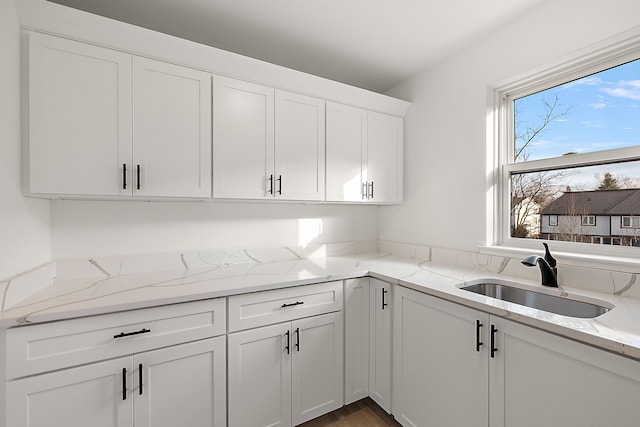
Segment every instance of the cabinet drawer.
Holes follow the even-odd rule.
[[[241,330],[330,312],[342,310],[343,306],[343,299],[342,280],[324,283],[286,288],[234,296],[229,297],[228,307],[229,313],[229,332]]]
[[[11,328],[6,333],[7,378],[11,379],[135,353],[223,334],[226,328],[225,299],[216,299],[164,306],[69,320]]]

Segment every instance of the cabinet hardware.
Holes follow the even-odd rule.
[[[274,180],[273,182],[274,176],[275,175],[271,174],[268,179],[269,183],[268,188],[268,193],[273,195],[274,193]]]
[[[127,396],[127,391],[126,376],[127,370],[128,369],[124,368],[122,370],[122,384],[123,396],[123,400],[126,400]]]
[[[143,366],[141,362],[139,365],[139,395],[143,395]]]
[[[151,332],[151,330],[145,328],[138,331],[130,332],[124,333],[126,332],[120,332],[122,333],[113,336],[114,339],[130,336],[142,334]]]
[[[368,198],[368,184],[367,182],[363,182],[362,185],[361,195],[363,200],[367,198]]]
[[[385,294],[389,292],[384,288],[382,288],[382,309],[383,311],[388,304],[385,301]]]
[[[495,333],[498,331],[495,325],[491,325],[491,355],[490,353],[491,358],[495,358],[495,354],[498,350],[495,346]]]
[[[480,320],[476,320],[476,351],[480,353],[480,348],[483,344],[481,341],[481,329],[483,325]]]
[[[368,199],[373,199],[374,197],[374,183],[372,180],[370,184],[369,183],[370,191],[370,196],[369,194]]]
[[[282,305],[282,308],[290,307],[292,306],[301,305],[305,303],[302,301],[297,301],[294,303],[286,303]]]
[[[123,163],[123,190],[126,190],[127,186],[127,181],[126,183],[127,175],[127,170],[126,163]]]
[[[285,334],[286,334],[286,340],[287,338],[285,349],[286,347],[287,354],[290,354],[290,332],[288,329]]]
[[[141,188],[141,183],[140,176],[141,178],[140,170],[141,168],[139,164],[137,165],[136,166],[136,171],[137,181],[137,185],[136,183],[137,190],[140,190]]]
[[[282,175],[279,175],[278,180],[279,185],[278,188],[278,194],[281,195],[282,193]]]
[[[300,349],[300,332],[299,328],[296,328],[295,332],[296,336],[296,349],[299,353]]]

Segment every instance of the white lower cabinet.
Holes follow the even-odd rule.
[[[229,427],[288,426],[297,425],[341,407],[343,403],[343,312],[336,312],[228,334],[228,404]]]
[[[561,427],[597,426],[636,427],[640,418],[640,362],[629,359],[501,318],[398,286],[394,294],[394,368],[393,411],[395,417],[403,426],[520,427],[556,426]]]
[[[431,426],[463,427],[486,426],[488,421],[488,364],[486,339],[482,337],[488,323],[489,315],[396,285],[394,293],[394,330],[393,415],[404,426],[426,427]],[[478,319],[481,323],[480,351],[476,351],[476,328]]]
[[[370,282],[370,341],[369,364],[369,396],[382,408],[388,413],[391,413],[392,379],[392,297],[391,290],[393,285],[371,277]]]
[[[369,313],[370,297],[370,279],[367,277],[345,280],[344,297],[345,341],[345,404],[349,404],[366,397],[369,395],[370,325]]]
[[[9,382],[7,386],[7,427],[49,427],[54,426],[77,427],[122,427],[131,426],[158,427],[184,425],[195,426],[224,426],[226,422],[225,353],[225,337],[218,337],[106,361],[34,376]]]
[[[551,426],[567,427],[600,426],[634,427],[640,424],[640,362],[629,359],[545,332],[492,316],[491,323],[497,330],[495,334],[495,346],[497,350],[490,362],[490,427],[528,427]]]

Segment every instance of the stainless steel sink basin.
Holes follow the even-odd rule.
[[[585,318],[595,318],[607,312],[611,308],[593,303],[581,301],[564,297],[551,295],[543,293],[499,283],[486,282],[467,285],[460,288],[461,289],[494,298],[529,307],[570,317]]]

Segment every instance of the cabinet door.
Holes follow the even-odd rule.
[[[132,154],[131,102],[131,55],[65,39],[29,32],[27,117],[28,125],[25,158],[25,176],[28,180],[25,191],[32,194],[45,195],[63,194],[70,195],[99,195],[114,196],[131,193],[131,187],[124,188],[125,181],[130,183],[130,175],[123,175],[123,164],[131,166]]]
[[[371,326],[370,345],[370,377],[369,384],[370,390],[369,395],[375,402],[387,412],[391,414],[391,394],[392,390],[391,375],[391,339],[392,311],[391,284],[372,278],[370,282],[370,322]]]
[[[272,198],[276,183],[273,176],[274,148],[274,90],[267,87],[229,78],[214,76],[213,146],[214,172],[213,193],[214,197],[259,199]]]
[[[133,195],[206,198],[211,196],[211,74],[175,65],[134,56],[133,64],[134,88],[134,164],[130,166],[134,176],[132,183]]]
[[[568,427],[589,426],[637,426],[640,419],[640,408],[638,397],[640,393],[640,362],[635,361],[499,318],[492,317],[491,322],[498,329],[495,358],[491,359],[491,415],[490,426],[495,427],[523,427],[556,426]]]
[[[343,406],[344,399],[343,394],[343,322],[342,311],[303,319],[292,322],[292,390],[292,411],[293,425],[297,425],[339,408]]]
[[[488,426],[488,365],[487,346],[485,337],[489,315],[399,286],[395,286],[394,303],[393,338],[394,342],[393,403],[393,416],[404,426],[444,426],[453,427]],[[476,330],[478,320],[482,326],[480,340],[483,344],[477,352]],[[534,405],[539,411],[540,406]]]
[[[324,200],[325,194],[325,102],[319,99],[282,91],[276,91],[275,98],[275,165],[274,174],[276,178],[275,194],[276,198],[292,200]]]
[[[77,427],[133,427],[133,402],[134,396],[131,357],[126,357],[32,377],[7,383],[7,404],[6,425],[14,427],[49,427],[54,426]]]
[[[135,386],[133,393],[135,397],[135,427],[173,427],[181,425],[192,427],[203,427],[226,426],[226,347],[225,336],[155,350],[134,356]]]
[[[369,187],[370,201],[374,203],[401,203],[403,199],[403,118],[376,113],[368,112],[367,169],[367,178]]]
[[[289,322],[276,325],[253,329],[228,335],[228,418],[230,427],[291,426],[291,351],[293,351]]]
[[[333,103],[327,103],[326,114],[326,201],[363,201],[365,193],[363,185],[367,179],[367,170],[362,168],[366,161],[367,123],[367,115],[365,110]]]
[[[350,404],[369,395],[369,332],[370,328],[369,311],[369,298],[370,289],[369,278],[345,280],[344,305],[345,337],[345,365],[344,369],[345,381],[345,404]]]

